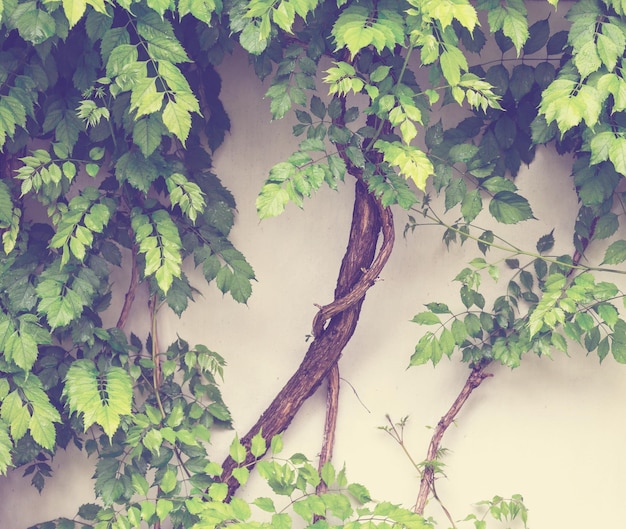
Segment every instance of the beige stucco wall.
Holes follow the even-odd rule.
[[[245,433],[298,365],[308,346],[305,342],[317,304],[329,302],[346,242],[351,212],[352,186],[348,181],[338,192],[323,190],[301,210],[291,206],[282,217],[259,222],[253,202],[269,167],[291,154],[294,145],[289,122],[271,122],[267,103],[262,97],[267,87],[256,79],[240,53],[222,67],[224,101],[232,122],[232,132],[215,157],[216,172],[233,192],[239,205],[233,239],[254,266],[258,280],[248,306],[238,304],[197,280],[204,296],[180,319],[164,311],[160,318],[162,344],[169,343],[177,334],[191,343],[203,343],[224,355],[228,362],[223,390],[240,434]],[[475,393],[444,441],[447,478],[438,481],[438,493],[456,520],[473,511],[473,503],[500,494],[522,493],[530,510],[530,526],[535,529],[623,528],[626,511],[623,493],[626,480],[626,417],[623,404],[626,393],[626,369],[609,358],[603,364],[572,346],[569,359],[557,351],[552,360],[529,357],[515,371],[493,366],[493,376]],[[438,228],[423,228],[404,239],[401,234],[407,215],[398,209],[396,218],[398,237],[395,251],[380,280],[368,295],[358,328],[339,365],[343,379],[335,463],[347,466],[349,477],[368,486],[376,498],[413,505],[419,482],[399,447],[380,429],[388,413],[395,419],[410,416],[404,439],[416,460],[424,459],[431,430],[461,388],[468,372],[467,365],[445,360],[434,370],[430,365],[405,370],[422,329],[408,321],[432,299],[457,304],[458,288],[451,279],[476,254],[475,245],[444,247]],[[60,469],[40,497],[17,472],[0,479],[0,529],[22,529],[53,516],[73,516],[79,504],[91,500],[91,463],[75,451],[56,456],[53,467]],[[522,172],[516,182],[532,204],[537,220],[499,230],[521,247],[533,248],[537,238],[554,228],[560,250],[567,252],[577,203],[569,176],[569,162],[541,149],[533,167]],[[314,458],[320,446],[325,397],[320,393],[308,401],[285,436],[286,453],[301,451]],[[212,455],[221,462],[233,432],[216,433]],[[433,504],[426,511],[448,527],[439,508]]]

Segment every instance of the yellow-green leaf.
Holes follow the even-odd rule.
[[[72,28],[82,17],[86,9],[87,4],[86,0],[63,0],[62,3],[63,9],[67,18],[69,23],[69,27]]]

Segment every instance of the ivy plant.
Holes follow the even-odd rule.
[[[96,459],[94,487],[99,503],[77,506],[77,517],[41,523],[40,529],[162,527],[205,529],[225,525],[290,529],[294,520],[315,527],[424,529],[434,522],[423,517],[427,499],[434,498],[442,435],[494,361],[514,369],[528,352],[546,356],[575,342],[599,356],[626,363],[626,322],[621,315],[622,291],[605,277],[626,260],[626,241],[620,233],[625,199],[619,183],[626,174],[626,86],[622,65],[626,43],[626,7],[616,0],[582,0],[565,6],[569,29],[553,32],[549,17],[529,23],[527,2],[519,0],[170,0],[13,0],[0,5],[0,144],[3,169],[0,185],[0,474],[21,466],[40,491],[51,473],[50,459],[71,443]],[[274,120],[293,113],[298,147],[288,158],[277,162],[260,185],[256,206],[261,220],[280,215],[290,203],[300,207],[322,187],[350,180],[356,188],[350,238],[333,297],[313,319],[309,348],[299,368],[247,434],[235,438],[226,461],[215,462],[207,450],[213,427],[232,425],[219,388],[226,361],[207,344],[191,344],[182,336],[170,345],[159,342],[157,312],[165,305],[182,317],[197,291],[186,272],[199,267],[205,280],[243,304],[251,297],[255,270],[228,238],[235,219],[235,199],[212,169],[212,156],[231,126],[220,98],[221,83],[217,68],[237,45],[245,49],[258,77],[268,80],[266,96]],[[353,483],[330,461],[337,404],[338,359],[355,329],[365,297],[393,251],[396,216],[406,219],[405,236],[429,224],[441,227],[445,245],[474,241],[481,254],[456,274],[461,302],[432,300],[412,320],[433,329],[422,334],[409,361],[413,367],[458,353],[470,368],[468,383],[440,424],[424,462],[415,466],[421,481],[413,509],[371,498],[365,486]],[[529,165],[542,144],[574,156],[572,176],[580,204],[569,255],[551,255],[555,240],[549,227],[533,249],[520,248],[477,224],[487,214],[497,223],[515,224],[534,218],[532,206],[514,181],[523,164]],[[326,378],[329,382],[325,444],[317,468],[301,453],[279,461],[280,437],[302,405]],[[528,520],[521,498],[496,496],[484,504],[496,520]],[[150,332],[139,337],[128,323],[138,289],[147,291]],[[247,502],[234,495],[255,466],[273,495]],[[122,305],[112,308],[113,270],[123,269],[129,278]],[[445,105],[455,105],[464,119],[451,125],[432,117]],[[489,303],[480,288],[486,277],[501,281],[503,292]],[[480,55],[488,41],[494,41],[502,57],[485,63]],[[605,244],[602,262],[587,261],[591,244]],[[465,521],[484,529],[485,519],[471,514]],[[117,310],[116,322],[105,322],[104,310]]]

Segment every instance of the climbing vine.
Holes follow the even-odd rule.
[[[574,342],[603,359],[626,363],[626,322],[619,311],[625,294],[606,275],[623,274],[626,240],[620,237],[625,202],[620,185],[626,173],[624,52],[626,48],[626,7],[615,0],[585,0],[557,6],[567,12],[568,29],[553,32],[549,18],[530,22],[523,0],[182,0],[178,1],[14,0],[0,6],[0,142],[3,168],[0,189],[0,474],[21,467],[37,489],[43,489],[54,453],[73,444],[97,460],[94,483],[98,503],[77,506],[76,518],[42,522],[40,529],[162,527],[203,529],[227,525],[289,529],[297,516],[308,526],[428,528],[434,523],[423,513],[428,499],[439,501],[452,527],[456,523],[435,491],[444,433],[471,395],[490,375],[493,363],[516,368],[527,354],[548,355]],[[274,120],[293,114],[297,150],[273,166],[259,190],[256,206],[261,220],[277,216],[291,203],[303,208],[319,188],[349,181],[355,190],[353,213],[333,299],[318,308],[302,363],[248,433],[235,437],[225,462],[214,461],[207,448],[213,427],[232,425],[219,388],[226,361],[207,344],[189,344],[183,335],[168,345],[160,341],[157,316],[164,305],[182,317],[196,293],[187,272],[198,267],[205,281],[242,304],[251,297],[255,270],[229,238],[235,219],[235,199],[212,169],[212,156],[231,126],[220,98],[219,65],[237,45],[244,48],[259,78],[268,80],[267,97]],[[460,301],[432,300],[412,320],[427,327],[408,360],[412,367],[458,354],[469,367],[467,383],[437,427],[423,462],[408,456],[420,478],[414,507],[373,500],[364,484],[353,483],[331,462],[339,378],[337,363],[356,328],[362,306],[393,251],[399,217],[409,242],[428,225],[441,228],[444,245],[476,243],[480,254],[457,273]],[[553,255],[554,237],[549,227],[533,248],[521,248],[497,235],[497,223],[516,224],[534,218],[532,205],[520,192],[514,178],[543,145],[574,156],[572,178],[580,204],[569,254]],[[281,460],[282,437],[301,406],[328,379],[325,443],[317,466],[301,453]],[[483,504],[494,519],[527,522],[527,512],[520,496],[494,497]],[[247,502],[235,495],[255,467],[274,495]],[[128,281],[122,305],[113,307],[113,271],[124,270]],[[143,310],[152,325],[143,336],[128,324],[132,310]],[[451,125],[432,118],[445,105],[455,105],[462,119]],[[506,286],[502,294],[487,300],[480,287],[488,277]],[[409,455],[400,423],[384,427]],[[499,59],[486,62],[480,55],[487,44],[498,48]],[[590,247],[603,244],[602,262],[590,262]],[[474,513],[464,520],[481,529],[487,521]],[[105,310],[116,310],[115,324],[105,323]],[[139,289],[150,301],[142,308],[136,301]],[[490,228],[479,227],[488,215]]]

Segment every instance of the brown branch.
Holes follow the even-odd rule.
[[[126,323],[134,301],[139,280],[139,272],[136,259],[137,253],[137,248],[134,244],[131,250],[131,276],[128,289],[126,293],[124,303],[119,316],[116,326],[118,328],[123,329]]]
[[[394,241],[393,218],[390,209],[382,207],[376,199],[370,195],[364,182],[357,177],[351,228],[348,245],[341,266],[335,292],[335,302],[321,308],[315,318],[314,337],[301,364],[256,423],[240,441],[248,449],[253,436],[261,431],[266,441],[284,431],[289,425],[302,405],[316,390],[339,359],[344,348],[354,332],[360,313],[366,290],[373,285],[378,274],[390,256]],[[223,463],[222,481],[228,483],[230,497],[240,485],[232,476],[232,470],[239,465],[229,456]],[[249,468],[254,465],[255,459],[249,452],[244,464]],[[384,239],[377,257],[376,250],[381,229]]]
[[[439,421],[431,439],[426,458],[426,462],[421,476],[420,487],[414,511],[423,516],[426,503],[429,495],[434,489],[435,471],[435,467],[432,463],[436,461],[443,436],[458,414],[474,390],[482,383],[484,379],[493,376],[492,374],[484,371],[490,362],[485,362],[478,365],[474,366],[463,387],[448,411]]]
[[[375,284],[390,255],[394,242],[395,235],[393,225],[393,217],[390,208],[383,208],[378,201],[374,200],[382,223],[383,243],[379,252],[369,268],[361,267],[363,273],[359,281],[351,287],[341,281],[345,275],[340,273],[337,287],[335,300],[331,303],[320,308],[313,321],[313,335],[317,336],[321,333],[326,322],[334,316],[340,313],[363,298],[369,288]]]
[[[318,465],[318,469],[321,475],[322,469],[326,463],[331,461],[334,447],[337,421],[340,384],[339,368],[336,362],[332,367],[327,377],[328,386],[327,391],[326,415],[324,429],[324,437]],[[322,479],[316,489],[316,494],[322,494],[328,491],[328,485]]]

